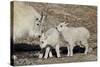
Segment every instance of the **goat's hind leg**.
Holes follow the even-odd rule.
[[[83,40],[82,43],[85,47],[85,51],[84,54],[87,54],[88,52],[88,45],[89,47],[87,40]]]
[[[70,56],[70,48],[68,44],[67,46],[67,51],[68,49],[67,56]]]

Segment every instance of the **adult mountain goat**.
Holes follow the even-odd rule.
[[[41,49],[46,48],[45,52],[46,50],[44,58],[47,58],[48,56],[49,53],[49,57],[50,55],[52,58],[51,50],[50,52],[50,47],[54,47],[56,51],[57,55],[57,57],[60,57],[59,44],[59,33],[56,28],[51,28],[45,33],[43,33],[40,39],[40,47],[43,48]],[[43,56],[43,54],[41,54],[40,53],[39,58],[42,58]]]
[[[89,31],[85,28],[83,27],[75,27],[77,28],[73,27],[68,27],[68,25],[67,27],[68,23],[63,22],[65,23],[61,23],[56,27],[60,33],[63,37],[65,41],[69,43],[68,45],[67,43],[68,52],[67,56],[73,56],[73,49],[77,42],[77,45],[83,45],[84,46],[86,50],[85,49],[85,54],[87,54],[88,50],[88,45],[89,47],[87,40],[89,39],[90,35]]]
[[[27,36],[30,37],[34,37],[35,38],[40,37],[41,33],[41,22],[43,19],[43,15],[41,16],[33,7],[28,4],[21,2],[14,2],[14,11],[13,14],[14,14],[13,18],[14,16],[13,21],[14,19],[13,24],[13,39],[15,43],[17,39],[22,38]]]

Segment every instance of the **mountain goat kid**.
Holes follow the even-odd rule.
[[[44,56],[45,60],[48,56],[49,53],[49,57],[50,55],[52,58],[52,54],[50,50],[50,47],[54,47],[56,51],[57,55],[57,57],[60,57],[59,44],[59,33],[56,28],[52,28],[48,30],[45,34],[43,33],[40,39],[40,47],[43,48],[41,49],[46,48],[45,52],[46,51]],[[39,58],[42,58],[43,56],[44,55],[40,53]]]
[[[83,45],[85,48],[85,52],[83,53],[87,54],[88,50],[88,44],[87,40],[89,39],[90,35],[89,31],[85,28],[83,27],[75,27],[77,28],[73,27],[68,27],[68,25],[67,27],[68,23],[63,22],[65,23],[61,23],[56,27],[60,33],[63,37],[66,43],[67,42],[68,42],[67,49],[68,47],[68,52],[67,56],[73,56],[73,49],[75,45],[76,47],[76,44],[80,46]]]

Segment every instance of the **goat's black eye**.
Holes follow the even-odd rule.
[[[39,18],[36,18],[36,20],[39,20]]]
[[[62,25],[59,26],[62,27]]]
[[[42,41],[41,43],[43,44],[45,42]]]

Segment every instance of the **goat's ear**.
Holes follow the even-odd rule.
[[[66,23],[66,27],[68,24],[70,23]]]
[[[41,12],[41,17],[39,21],[42,22],[43,16],[43,12]]]

